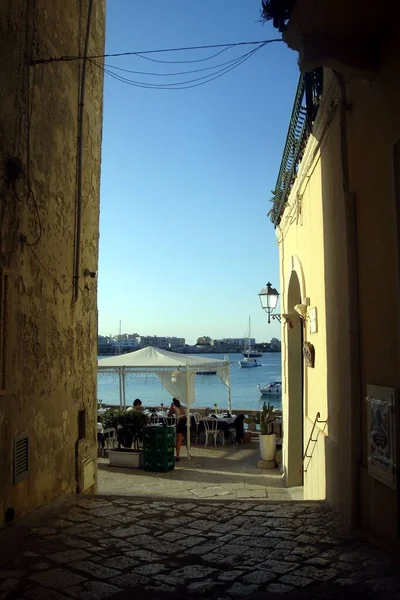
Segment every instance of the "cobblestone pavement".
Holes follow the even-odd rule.
[[[110,467],[108,459],[99,459],[99,493],[110,494],[160,497],[186,499],[196,499],[221,498],[226,500],[233,499],[250,499],[291,500],[290,493],[283,486],[283,481],[279,470],[265,470],[257,468],[257,463],[260,457],[258,443],[253,443],[239,447],[228,445],[218,448],[199,446],[192,448],[192,458],[190,462],[186,457],[182,457],[175,470],[168,473],[152,473],[134,469]]]
[[[371,598],[400,599],[400,579],[396,574],[396,568],[387,556],[367,545],[349,539],[341,529],[339,519],[321,503],[289,502],[206,500],[184,501],[104,496],[100,497],[68,497],[38,511],[0,533],[0,599],[53,600],[127,599],[134,597],[149,599],[211,598],[221,600],[275,598],[296,599],[305,597],[318,599]]]

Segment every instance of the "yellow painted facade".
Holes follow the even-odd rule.
[[[367,385],[378,385],[400,390],[400,263],[399,259],[400,167],[400,85],[397,75],[400,65],[400,47],[394,26],[387,29],[380,48],[378,68],[372,63],[362,68],[350,64],[336,72],[328,67],[331,63],[320,49],[312,55],[316,65],[324,67],[324,90],[316,119],[276,231],[280,249],[282,309],[292,319],[293,329],[286,323],[282,323],[283,357],[284,468],[288,485],[301,485],[301,467],[306,447],[308,456],[304,461],[304,498],[309,499],[327,499],[353,527],[364,531],[394,546],[399,544],[399,486],[386,485],[372,476],[369,470],[369,443]],[[315,366],[298,368],[298,354],[304,340],[315,347]],[[399,405],[396,409],[394,471],[400,463]],[[306,318],[302,322],[294,310],[295,303],[307,304]],[[289,24],[287,38],[296,50],[296,38]],[[301,56],[311,56],[302,39]],[[311,440],[308,444],[317,413],[320,417]],[[300,422],[291,415],[298,415],[299,403],[302,408]],[[307,6],[301,3],[304,17]]]

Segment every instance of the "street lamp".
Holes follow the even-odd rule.
[[[264,287],[259,294],[260,302],[263,309],[267,312],[268,316],[268,324],[270,324],[271,317],[277,321],[281,322],[281,314],[272,314],[276,308],[278,301],[279,297],[279,293],[276,289],[272,287],[271,283],[267,282],[265,289]]]

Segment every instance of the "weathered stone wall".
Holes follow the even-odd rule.
[[[85,267],[97,272],[99,200],[103,75],[100,69],[88,62],[83,125],[83,176],[81,246],[78,301],[73,302],[73,263],[74,259],[77,159],[78,106],[82,60],[31,65],[30,60],[67,55],[81,55],[83,51],[89,0],[6,0],[0,4],[0,48],[2,59],[0,78],[0,260],[9,277],[5,344],[6,386],[0,397],[0,525],[8,507],[13,508],[17,517],[61,494],[84,490],[90,483],[90,476],[83,482],[83,462],[96,457],[97,280],[83,277]],[[29,475],[23,482],[13,485],[13,438],[20,434],[29,435]],[[102,54],[104,50],[105,0],[97,0],[93,6],[89,54]],[[86,409],[86,431],[83,439],[78,441],[78,411]],[[7,165],[8,157],[18,157],[22,171],[11,178]]]

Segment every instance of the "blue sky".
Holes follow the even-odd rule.
[[[278,249],[273,227],[266,215],[271,206],[269,199],[277,177],[298,78],[297,57],[282,42],[265,46],[245,63],[216,81],[188,90],[161,90],[130,87],[105,75],[104,118],[101,195],[99,284],[99,333],[117,334],[121,318],[123,332],[136,332],[143,335],[172,335],[185,337],[190,344],[203,334],[213,337],[243,337],[250,314],[253,335],[259,342],[281,336],[278,323],[268,325],[257,294],[268,280],[279,289]],[[170,2],[113,0],[107,4],[107,53],[259,40],[280,37],[271,25],[258,23],[260,0],[209,0],[201,3],[185,0],[174,0]],[[246,52],[248,48],[229,50],[213,61],[191,65],[160,65],[136,57],[109,59],[110,64],[138,71],[167,72],[183,71],[226,61]],[[155,55],[166,60],[191,60],[207,57],[215,50]],[[161,78],[127,75],[151,83],[159,82]],[[177,77],[173,81],[197,77],[201,74]]]

